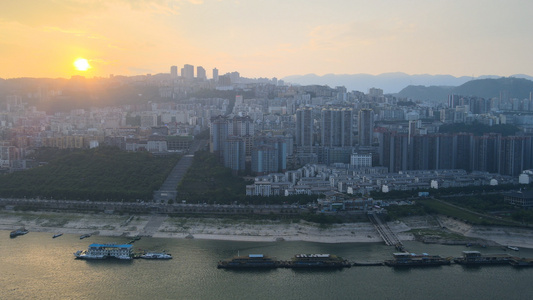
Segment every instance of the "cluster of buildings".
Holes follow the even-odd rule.
[[[364,154],[371,158],[371,166],[382,166],[392,173],[414,170],[443,170],[460,169],[469,172],[479,171],[504,175],[517,176],[524,170],[533,168],[533,135],[528,127],[522,127],[513,135],[507,136],[497,133],[487,133],[480,136],[465,132],[449,133],[438,132],[441,125],[451,123],[442,118],[448,108],[430,107],[419,104],[408,106],[399,106],[399,100],[383,96],[378,89],[373,89],[371,94],[344,93],[330,88],[313,86],[313,93],[327,94],[330,90],[330,96],[312,97],[307,87],[293,88],[292,97],[279,97],[262,103],[256,99],[246,99],[238,98],[232,114],[228,116],[219,116],[211,120],[211,151],[218,154],[225,165],[237,172],[245,171],[245,162],[250,161],[252,174],[259,175],[284,171],[286,165],[291,169],[308,164],[319,164],[350,163],[354,153]],[[510,118],[494,112],[492,116],[469,114],[470,122],[493,119],[497,125]],[[386,117],[396,110],[402,112],[403,120]],[[279,167],[265,169],[257,168],[258,163]],[[235,131],[236,124],[241,124],[247,131]],[[259,159],[261,153],[266,153]]]
[[[215,67],[209,79],[203,67],[186,64],[181,68],[172,65],[170,73],[129,77],[113,76],[107,80],[115,85],[135,88],[146,87],[158,91],[158,101],[145,100],[141,103],[79,109],[49,114],[26,103],[38,97],[42,103],[63,97],[61,88],[9,94],[0,105],[0,169],[14,170],[32,167],[32,162],[28,158],[32,150],[39,147],[88,148],[105,145],[118,147],[126,151],[146,151],[161,154],[187,151],[195,136],[209,129],[210,150],[226,166],[236,174],[257,176],[254,183],[247,188],[247,195],[285,195],[334,191],[351,194],[365,194],[369,191],[424,188],[432,186],[458,186],[508,182],[527,169],[533,169],[533,114],[533,99],[511,99],[504,93],[493,99],[453,95],[439,103],[414,101],[384,94],[380,88],[370,88],[368,92],[348,91],[343,87],[289,85],[275,78],[247,79],[235,71],[221,75]],[[518,126],[521,130],[510,136],[490,132],[480,136],[465,132],[444,133],[439,130],[443,124],[476,123],[488,125],[507,124]],[[231,99],[197,95],[218,95],[228,91],[238,95]]]
[[[468,173],[464,170],[426,170],[402,171],[395,173],[388,172],[387,167],[363,167],[352,164],[345,164],[339,163],[328,166],[324,165],[308,164],[301,168],[281,173],[274,173],[262,176],[257,176],[252,184],[246,186],[246,196],[285,196],[302,194],[307,195],[326,195],[330,193],[340,193],[358,196],[365,196],[373,192],[380,192],[418,190],[423,190],[456,187],[477,186],[507,184],[516,184],[519,180],[515,177],[477,171]]]
[[[187,153],[195,135],[208,129],[211,117],[227,113],[229,100],[220,98],[190,99],[174,103],[170,102],[162,103],[148,102],[142,105],[126,105],[115,107],[95,107],[88,109],[74,109],[70,111],[48,114],[27,103],[22,95],[9,95],[0,105],[0,169],[5,172],[30,168],[36,165],[31,158],[33,150],[42,147],[49,147],[63,149],[83,149],[104,146],[117,147],[126,151],[146,151],[158,154],[179,153]]]

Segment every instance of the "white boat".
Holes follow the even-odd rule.
[[[115,258],[125,260],[131,260],[133,257],[133,250],[132,245],[126,244],[90,244],[88,250],[80,250],[74,253],[74,257],[82,259],[96,259]]]
[[[507,246],[508,249],[516,251],[519,251],[519,248],[514,246]]]
[[[147,259],[172,259],[172,257],[170,254],[162,252],[149,252],[140,256],[140,258]]]

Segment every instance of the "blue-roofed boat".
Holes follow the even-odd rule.
[[[131,260],[133,257],[133,249],[132,245],[126,244],[90,244],[88,250],[80,250],[74,253],[75,257],[81,259],[98,259],[115,258],[125,260]]]

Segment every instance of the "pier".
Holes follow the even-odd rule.
[[[368,213],[368,217],[370,221],[374,226],[387,246],[395,246],[398,251],[405,251],[404,247],[399,239],[386,223],[382,221],[379,215],[375,213]]]

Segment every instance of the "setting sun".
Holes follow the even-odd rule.
[[[86,71],[91,67],[87,59],[81,58],[79,58],[75,60],[73,64],[74,64],[75,68],[79,71]]]

